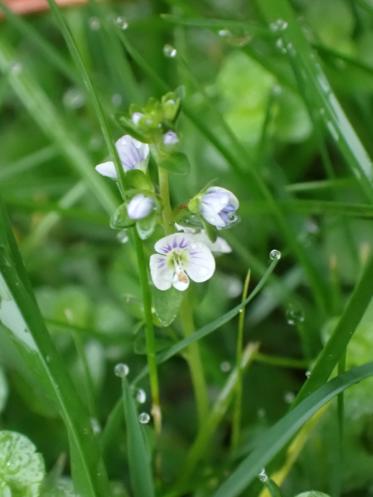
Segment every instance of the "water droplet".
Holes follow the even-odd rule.
[[[117,235],[117,240],[122,244],[126,244],[128,241],[129,240],[128,231],[127,229],[122,229],[124,230],[119,231]]]
[[[101,26],[101,22],[100,22],[99,18],[95,17],[91,17],[89,20],[89,26],[92,31],[97,31],[99,30]]]
[[[17,61],[16,61],[12,63],[10,67],[10,71],[12,75],[19,75],[22,71],[23,67],[21,63]]]
[[[278,38],[275,43],[276,47],[282,54],[286,54],[287,53],[287,49],[285,45],[284,40],[282,38]]]
[[[230,362],[228,361],[224,361],[220,363],[220,370],[224,373],[228,373],[231,369],[232,367]]]
[[[298,307],[293,304],[289,305],[286,311],[286,318],[287,322],[290,326],[294,326],[298,324],[300,324],[304,322],[304,314],[301,308]]]
[[[270,30],[273,32],[285,31],[288,27],[288,22],[280,18],[270,23]]]
[[[122,105],[123,101],[122,95],[121,95],[118,93],[114,94],[113,94],[111,99],[113,106],[118,107],[120,107]]]
[[[126,377],[129,373],[129,368],[127,364],[123,363],[119,363],[115,365],[114,369],[114,373],[117,377],[122,378]]]
[[[136,399],[138,403],[143,404],[145,403],[147,398],[146,393],[143,389],[139,389],[136,394]]]
[[[292,43],[290,41],[286,46],[286,50],[289,55],[293,57],[296,55],[296,51]]]
[[[95,434],[99,434],[101,431],[101,426],[97,418],[91,418],[90,421],[92,432]]]
[[[309,370],[308,369],[305,373],[306,378],[310,378],[311,374],[311,371]]]
[[[229,37],[233,35],[232,34],[228,29],[221,29],[218,31],[218,35],[223,38]]]
[[[274,261],[278,261],[280,260],[282,255],[280,251],[276,249],[272,249],[270,252],[269,256],[270,260]]]
[[[290,404],[292,403],[295,397],[295,394],[292,392],[286,392],[284,396],[284,399],[285,403]]]
[[[123,30],[127,30],[128,28],[128,22],[124,17],[120,16],[117,16],[115,20],[116,24]]]
[[[64,94],[63,97],[63,103],[66,108],[73,109],[78,109],[82,107],[85,103],[85,96],[83,92],[78,88],[74,87],[70,87],[72,88],[67,89]]]
[[[151,418],[150,416],[147,412],[143,412],[139,414],[138,419],[141,424],[148,424]]]
[[[259,480],[264,483],[265,482],[269,481],[267,480],[269,479],[267,474],[265,468],[263,468],[258,475]]]
[[[177,49],[171,45],[169,44],[165,44],[163,48],[163,53],[165,57],[170,58],[175,58],[177,55]]]

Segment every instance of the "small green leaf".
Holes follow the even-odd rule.
[[[164,327],[170,326],[172,322],[176,319],[183,297],[183,293],[173,288],[166,291],[153,290],[153,318],[155,326]]]
[[[145,142],[146,142],[146,138],[132,122],[131,120],[126,117],[121,115],[121,116],[116,117],[122,129],[132,136],[140,141]]]
[[[36,447],[28,438],[21,434],[9,431],[0,431],[0,494],[15,497],[39,497],[40,489],[41,484],[45,476],[45,471],[44,462],[42,456],[36,452]]]
[[[153,214],[144,219],[137,221],[136,226],[137,231],[139,236],[142,240],[145,240],[149,238],[152,234],[153,233],[157,223],[157,215]]]
[[[138,169],[133,169],[126,172],[125,177],[125,183],[128,190],[130,189],[142,191],[146,191],[152,192],[154,189],[153,185],[150,179],[142,170]]]
[[[127,228],[134,225],[134,220],[129,218],[128,215],[127,209],[127,205],[123,203],[118,207],[112,215],[110,221],[110,227],[113,229],[118,230],[122,230],[123,228]]]
[[[187,157],[184,153],[178,152],[171,154],[165,158],[161,159],[159,165],[163,168],[174,174],[185,175],[190,172],[190,165],[189,161]]]

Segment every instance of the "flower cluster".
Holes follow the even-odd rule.
[[[197,283],[204,282],[211,278],[215,271],[215,262],[214,255],[231,252],[231,247],[222,237],[218,236],[218,232],[231,226],[238,221],[237,213],[239,202],[236,196],[227,189],[217,186],[209,186],[202,190],[184,206],[178,208],[173,220],[176,232],[159,239],[154,245],[155,253],[150,258],[150,273],[154,286],[158,289],[164,291],[172,287],[180,291],[185,291],[189,286],[191,280]],[[115,144],[119,159],[124,172],[127,190],[126,202],[120,205],[112,217],[111,226],[116,229],[123,229],[131,226],[135,226],[141,238],[145,239],[154,233],[160,223],[164,199],[160,198],[148,174],[148,164],[151,150],[159,166],[172,171],[172,167],[177,168],[183,154],[178,151],[179,137],[173,127],[179,108],[179,100],[172,94],[166,94],[160,102],[150,101],[143,109],[137,108],[132,110],[130,118],[125,121],[130,121],[136,138],[128,134],[121,137]],[[97,165],[95,170],[101,175],[117,180],[115,165],[111,160]],[[137,139],[140,135],[144,141]]]

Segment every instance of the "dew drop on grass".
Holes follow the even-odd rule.
[[[231,369],[231,363],[228,361],[224,361],[220,363],[220,370],[224,373],[228,373]]]
[[[296,307],[292,304],[291,306],[290,304],[286,311],[286,317],[287,323],[291,326],[295,326],[304,322],[304,314],[302,310],[298,307]]]
[[[270,260],[274,261],[278,261],[280,260],[282,255],[280,251],[276,249],[272,249],[270,252],[269,256]]]
[[[127,229],[122,229],[124,230],[119,231],[117,235],[117,239],[121,244],[125,244],[128,242],[129,238]]]
[[[66,108],[71,109],[78,109],[82,107],[85,103],[85,97],[84,93],[78,88],[72,87],[68,89],[67,89],[63,96],[63,103]]]
[[[149,423],[151,418],[149,414],[147,412],[143,412],[139,414],[138,419],[141,424],[147,424]]]
[[[227,29],[221,29],[218,31],[218,35],[223,38],[226,38],[232,35],[232,33]]]
[[[288,27],[288,22],[282,19],[278,19],[270,23],[270,30],[273,32],[285,31]]]
[[[284,402],[287,404],[291,404],[293,401],[295,397],[295,394],[292,392],[286,392],[284,395]]]
[[[122,95],[121,95],[118,93],[114,94],[113,93],[111,100],[114,107],[120,107],[122,105],[123,101]]]
[[[139,389],[136,394],[136,399],[138,403],[143,404],[145,403],[147,398],[146,393],[143,389]]]
[[[120,16],[117,16],[115,20],[116,24],[123,30],[127,30],[128,28],[128,22],[124,17]]]
[[[263,468],[258,475],[259,480],[263,483],[268,481],[268,476],[266,472],[265,468]]]
[[[308,369],[305,373],[306,378],[310,378],[311,374],[311,371],[309,370]]]
[[[12,75],[19,75],[22,71],[23,68],[21,63],[16,61],[14,63],[13,61],[10,67],[10,71]]]
[[[129,368],[127,364],[123,363],[119,363],[115,365],[114,369],[114,373],[117,377],[122,378],[126,377],[129,373]]]
[[[92,431],[95,434],[99,434],[101,431],[101,426],[98,420],[98,419],[93,417],[93,418],[90,419],[90,423]]]
[[[175,58],[177,55],[177,49],[171,45],[169,44],[165,44],[163,48],[163,53],[165,57],[170,58]]]
[[[89,19],[89,26],[92,31],[97,31],[100,29],[101,25],[99,18],[98,18],[94,16]]]

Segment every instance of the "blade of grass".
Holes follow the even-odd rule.
[[[24,65],[21,71],[13,71],[12,66],[16,58],[12,49],[2,36],[0,40],[0,71],[4,73],[8,78],[13,90],[21,101],[32,117],[45,134],[53,141],[60,152],[71,164],[82,178],[86,181],[88,186],[106,211],[111,215],[117,204],[115,196],[102,177],[95,173],[92,162],[76,141],[61,118],[43,90],[38,84],[31,73]]]
[[[247,487],[257,476],[263,467],[265,467],[286,445],[303,425],[307,421],[325,405],[337,395],[351,386],[373,375],[373,363],[369,363],[364,365],[350,370],[342,375],[337,377],[325,384],[299,403],[296,407],[283,417],[264,434],[258,442],[256,447],[249,456],[245,458],[227,479],[225,480],[212,497],[235,497],[241,494]]]
[[[258,7],[265,17],[268,23],[272,24],[280,19],[286,23],[286,29],[276,35],[284,40],[288,55],[297,67],[302,78],[302,85],[312,97],[313,105],[320,110],[320,117],[336,146],[345,159],[346,163],[359,182],[361,189],[369,201],[373,202],[373,170],[372,161],[350,123],[337,99],[323,70],[297,21],[292,8],[287,0],[264,0],[257,3]]]
[[[372,298],[373,264],[373,256],[371,255],[365,266],[363,273],[352,294],[330,338],[317,359],[310,376],[306,381],[296,398],[294,402],[298,403],[313,391],[325,383],[344,354],[348,344],[354,333]]]
[[[170,492],[170,496],[183,494],[193,481],[192,477],[198,465],[206,454],[212,439],[218,427],[226,413],[233,398],[242,373],[249,365],[252,361],[259,346],[256,342],[248,345],[240,356],[240,361],[231,373],[228,378],[209,414],[205,419],[203,424],[200,429],[196,438],[188,452],[179,478],[175,485],[175,489]]]
[[[136,406],[132,394],[131,389],[125,377],[122,380],[122,399],[127,429],[127,443],[129,470],[134,497],[154,497],[154,485],[151,470],[151,461],[150,452],[145,443],[145,435],[139,423]]]
[[[108,483],[106,475],[100,456],[100,452],[96,439],[92,435],[89,416],[74,388],[68,373],[62,360],[55,348],[46,328],[36,302],[22,262],[3,207],[0,203],[0,271],[9,293],[7,297],[8,301],[12,307],[1,305],[1,320],[10,331],[11,348],[15,347],[19,350],[27,364],[30,365],[29,374],[41,374],[36,379],[44,382],[52,393],[55,403],[66,426],[75,457],[72,461],[73,467],[73,476],[78,490],[83,497],[108,497]]]
[[[40,166],[45,162],[47,162],[53,159],[57,156],[57,149],[53,146],[47,146],[20,159],[15,162],[1,166],[0,173],[0,181],[8,180],[14,176],[31,170]]]

